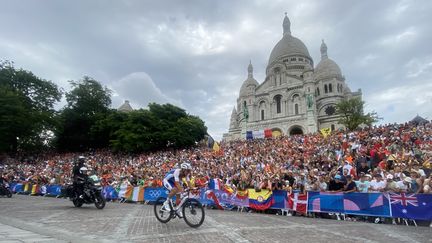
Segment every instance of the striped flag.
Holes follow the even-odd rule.
[[[130,200],[132,201],[139,202],[144,201],[144,187],[137,186],[139,187],[134,187],[133,190]]]

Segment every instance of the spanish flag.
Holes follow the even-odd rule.
[[[254,189],[248,189],[249,204],[249,208],[250,207],[257,210],[265,210],[269,208],[270,208],[274,201],[272,193],[272,191],[265,189],[258,192]]]
[[[331,128],[322,128],[320,131],[324,138],[325,138],[329,135],[331,134]]]

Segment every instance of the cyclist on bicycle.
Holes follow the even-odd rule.
[[[167,199],[164,203],[163,208],[168,211],[172,208],[173,208],[172,200],[171,199],[175,194],[178,200],[180,198],[180,194],[183,190],[181,185],[183,178],[185,178],[187,183],[190,181],[189,176],[192,168],[190,164],[186,162],[185,162],[180,165],[180,169],[173,169],[166,174],[164,179],[163,180],[163,186],[169,190],[169,194]]]

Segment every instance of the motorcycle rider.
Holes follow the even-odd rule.
[[[78,198],[83,198],[84,187],[88,177],[87,174],[87,169],[85,166],[85,157],[80,155],[73,168],[72,174],[73,176],[73,183],[75,194]]]

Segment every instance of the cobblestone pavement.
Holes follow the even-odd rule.
[[[153,215],[153,207],[148,205],[108,203],[104,210],[98,210],[92,205],[85,205],[81,208],[74,208],[70,200],[62,199],[15,195],[11,198],[0,198],[0,242],[148,242],[292,242],[427,242],[432,242],[432,227],[413,227],[376,224],[296,217],[234,212],[215,210],[206,210],[206,216],[204,224],[198,229],[189,228],[183,220],[175,219],[166,224],[159,223]]]

